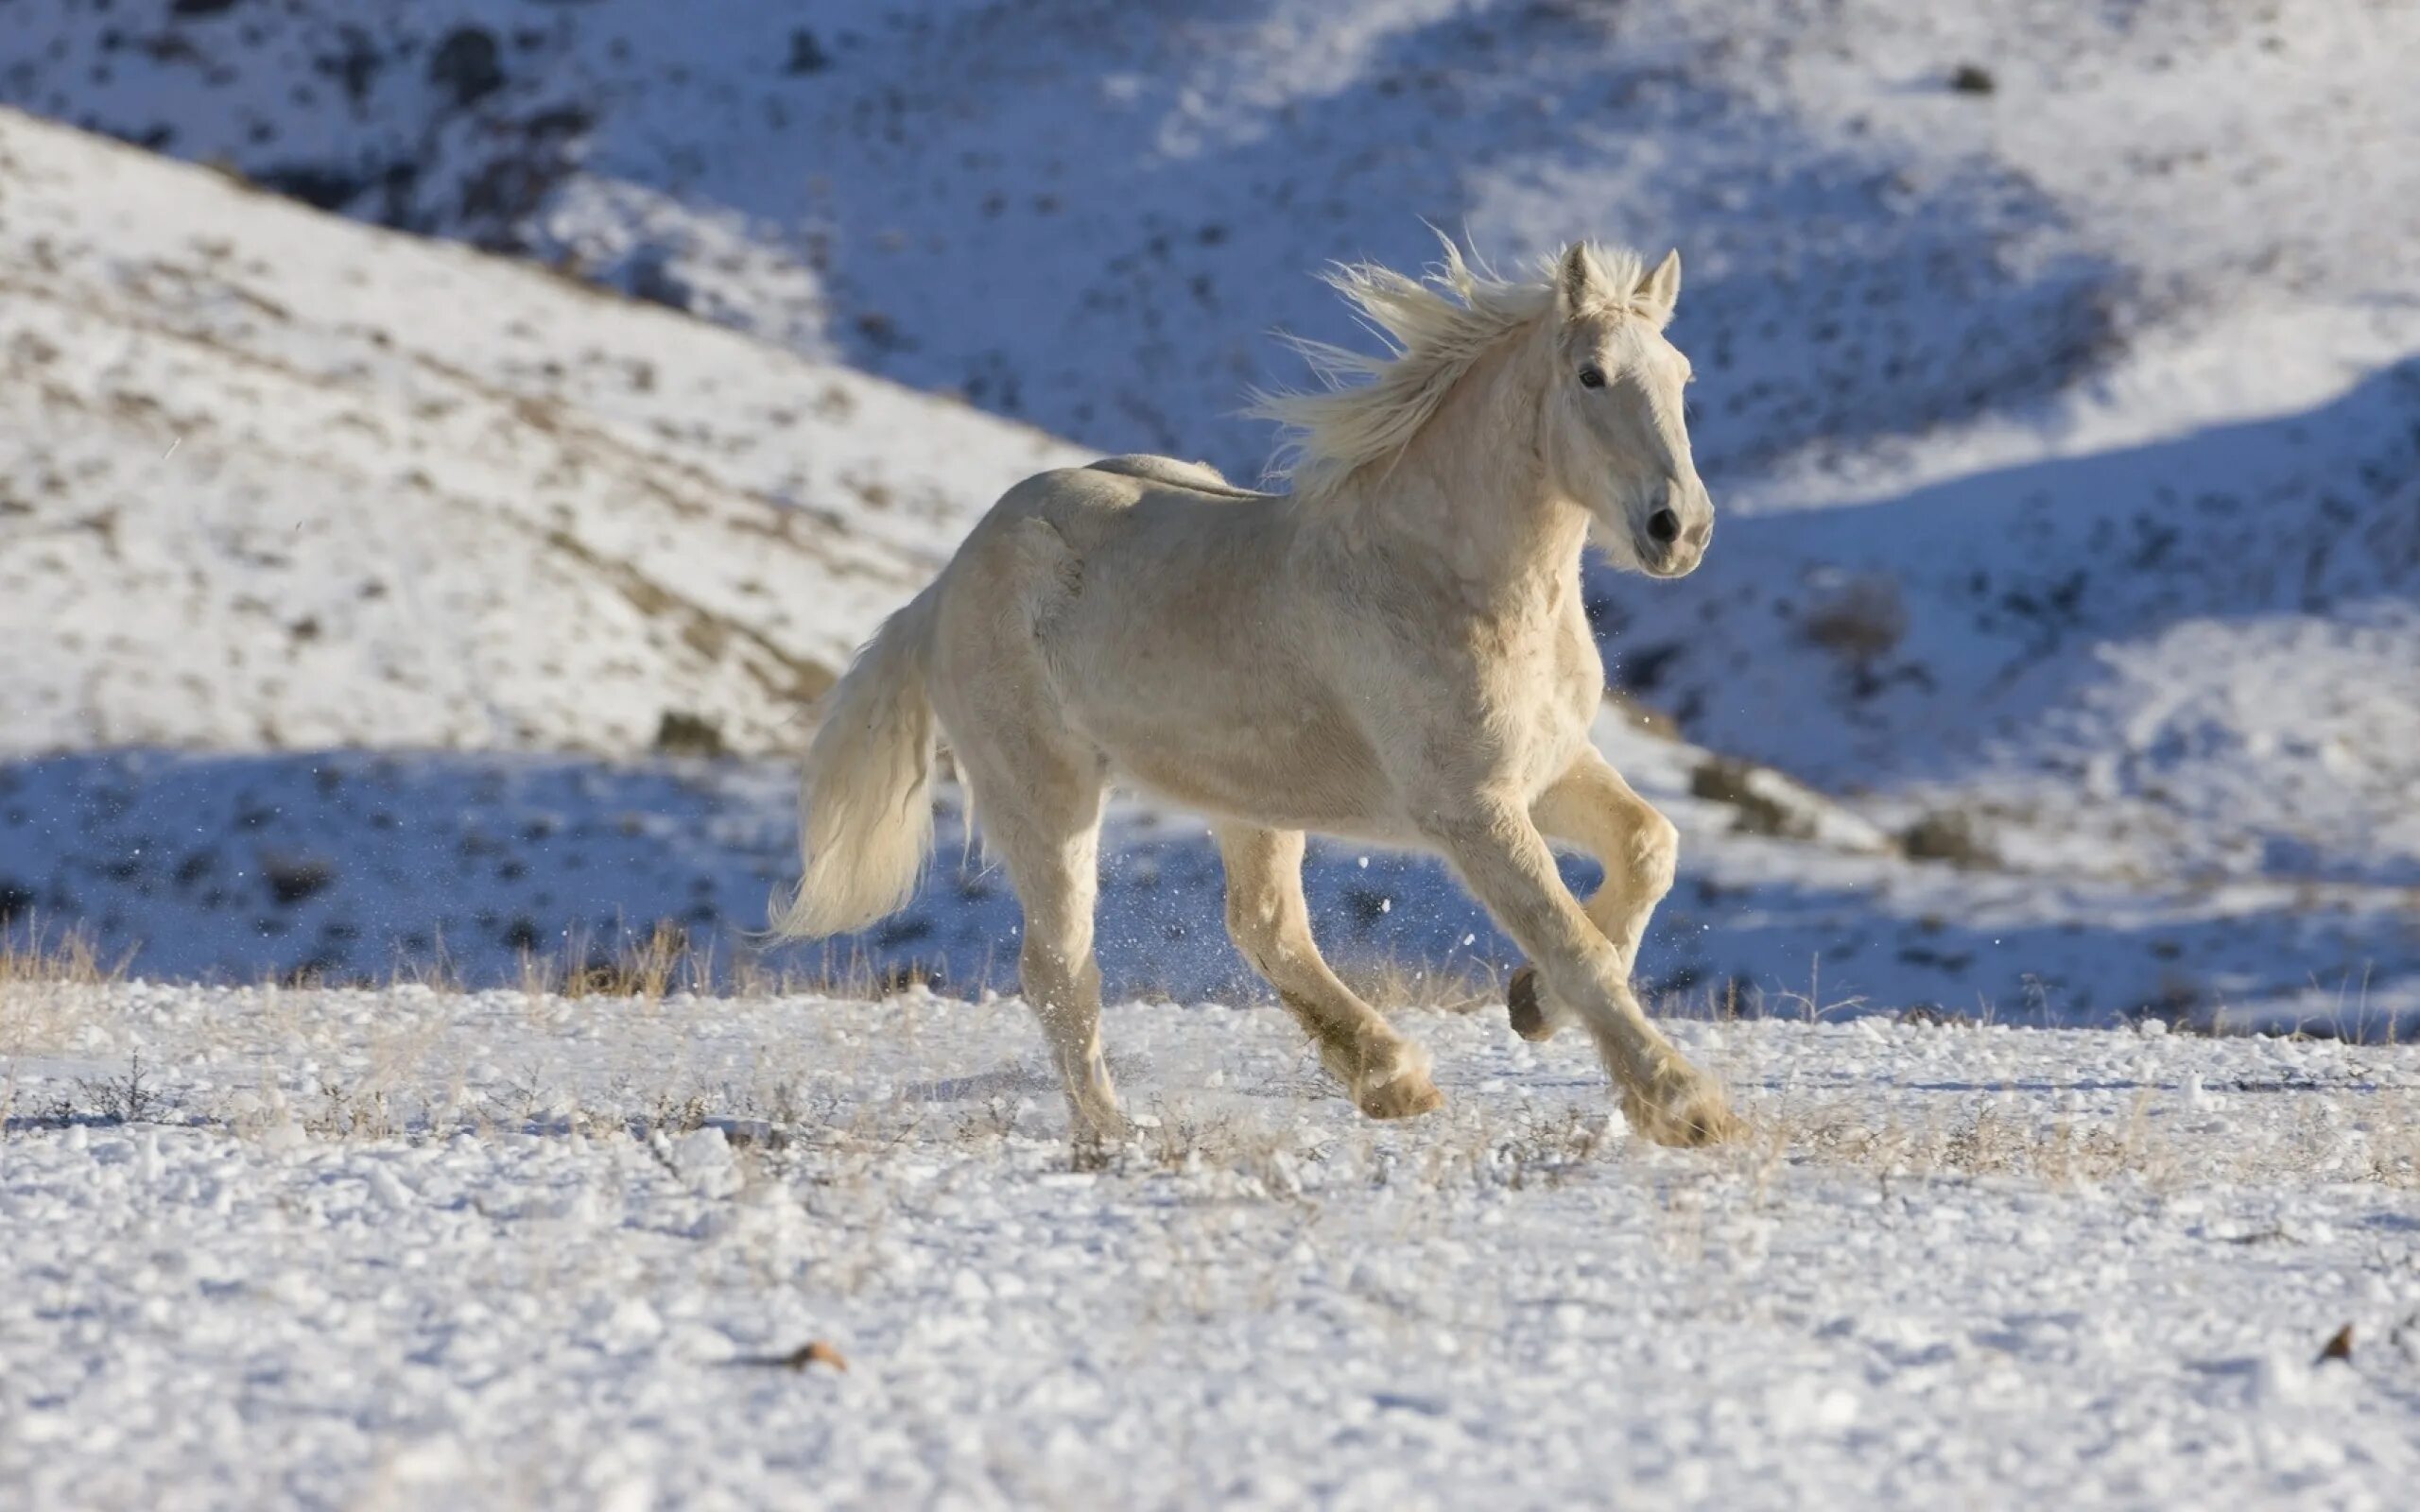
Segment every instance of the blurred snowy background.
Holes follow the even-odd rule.
[[[813,694],[1015,477],[1105,451],[1163,450],[1256,476],[1270,438],[1234,415],[1249,384],[1293,378],[1272,331],[1355,339],[1311,272],[1331,258],[1427,261],[1430,220],[1508,265],[1582,234],[1684,251],[1689,272],[1674,336],[1697,363],[1697,445],[1724,522],[1707,566],[1676,586],[1602,577],[1593,602],[1615,690],[1600,738],[1684,831],[1683,876],[1640,961],[1659,992],[1755,1011],[1942,1009],[2038,1021],[2325,1022],[2368,1032],[2420,1012],[2420,9],[2376,0],[1987,6],[1318,0],[787,6],[617,0],[13,0],[0,24],[0,916],[14,929],[86,927],[146,975],[385,977],[443,962],[479,980],[673,922],[729,961],[792,862],[788,791]],[[1117,811],[1102,938],[1115,992],[1247,993],[1219,923],[1216,858],[1184,815]],[[1334,955],[1452,971],[1508,958],[1504,945],[1433,863],[1321,848],[1312,896]],[[1003,881],[948,836],[917,905],[843,953],[1004,987],[1015,913]]]

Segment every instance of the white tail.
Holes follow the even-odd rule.
[[[859,929],[901,908],[912,895],[934,835],[930,789],[937,725],[926,689],[939,581],[888,619],[833,691],[805,761],[800,797],[802,880],[786,902],[775,901],[772,934],[785,938],[821,937]]]

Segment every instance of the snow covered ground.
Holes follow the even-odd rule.
[[[1738,1149],[1685,1155],[1631,1142],[1580,1042],[1515,1040],[1500,1009],[1404,1017],[1436,1054],[1448,1109],[1405,1126],[1368,1124],[1329,1090],[1277,1010],[1126,1004],[1105,1016],[1115,1069],[1145,1127],[1104,1171],[1072,1171],[1033,1029],[1014,1001],[631,998],[52,986],[0,984],[0,1483],[26,1504],[86,1506],[1561,1505],[2393,1507],[2420,1467],[2420,1051],[2289,1040],[1904,1025],[1678,1022],[1673,1032],[1730,1081],[1759,1131]],[[819,1340],[846,1363],[780,1364]],[[2320,1359],[2347,1324],[2350,1358]]]

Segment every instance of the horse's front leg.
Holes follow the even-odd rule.
[[[1627,982],[1627,964],[1612,942],[1562,885],[1546,840],[1518,799],[1481,791],[1462,802],[1424,805],[1429,839],[1445,854],[1501,927],[1529,954],[1554,999],[1569,1007],[1589,1029],[1613,1077],[1621,1089],[1624,1110],[1634,1130],[1661,1143],[1696,1145],[1731,1138],[1738,1125],[1717,1081],[1690,1064],[1648,1020]]]
[[[1532,817],[1545,835],[1577,846],[1601,866],[1603,881],[1582,909],[1616,951],[1625,976],[1634,969],[1636,954],[1652,912],[1673,885],[1679,839],[1671,821],[1639,797],[1594,747],[1584,747],[1572,765],[1531,806]],[[1513,1029],[1525,1039],[1546,1040],[1567,1020],[1569,1010],[1543,992],[1534,967],[1516,971],[1507,989]]]

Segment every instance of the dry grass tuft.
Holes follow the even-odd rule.
[[[1849,1105],[1785,1105],[1760,1108],[1737,1158],[1764,1168],[1790,1162],[1868,1170],[1883,1177],[2018,1177],[2060,1189],[2123,1179],[2164,1192],[2223,1183],[2269,1184],[2284,1180],[2368,1182],[2397,1189],[2420,1188],[2420,1093],[2389,1090],[2363,1094],[2354,1130],[2339,1125],[2344,1114],[2336,1105],[2313,1104],[2299,1120],[2236,1123],[2223,1139],[2211,1140],[2190,1121],[2179,1123],[2169,1094],[2146,1089],[2121,1117],[2048,1113],[2037,1108],[2011,1110],[1986,1101],[1940,1119],[1873,1123],[1870,1113]]]
[[[90,933],[76,928],[52,936],[35,921],[19,930],[0,931],[0,1057],[57,1050],[66,1044],[71,1027],[62,988],[89,987],[114,982],[124,977],[130,955],[111,960],[101,956]]]
[[[918,989],[946,996],[949,988],[972,1002],[990,982],[988,970],[969,984],[950,984],[939,971],[916,963],[878,963],[860,946],[827,946],[820,960],[804,966],[769,966],[761,956],[743,953],[722,960],[712,937],[700,938],[671,920],[662,920],[645,936],[627,936],[609,953],[578,936],[553,953],[522,952],[517,987],[527,995],[571,999],[632,999],[653,1005],[677,992],[701,997],[750,998],[810,996],[870,1002]],[[456,972],[441,965],[432,977],[419,968],[398,972],[395,980],[452,992],[470,990]]]
[[[2009,1116],[1988,1104],[1950,1119],[1918,1124],[1893,1122],[1876,1126],[1857,1114],[1817,1108],[1776,1119],[1764,1135],[1814,1160],[1859,1167],[1895,1176],[2006,1176],[2026,1177],[2060,1187],[2129,1176],[2162,1185],[2177,1184],[2184,1174],[2182,1152],[2154,1135],[2151,1119],[2152,1096],[2144,1093],[2122,1124],[2062,1118],[2049,1122]]]
[[[21,931],[0,932],[0,988],[27,984],[95,985],[122,979],[130,961],[131,952],[112,961],[102,958],[92,934],[79,926],[52,936],[36,920]]]
[[[1463,1014],[1503,1006],[1506,996],[1506,973],[1495,963],[1468,959],[1443,965],[1392,957],[1369,962],[1339,964],[1338,974],[1354,992],[1381,1011],[1420,1010]]]
[[[521,988],[531,996],[557,995],[577,1001],[594,997],[634,998],[659,1005],[679,978],[694,988],[700,979],[711,980],[710,958],[694,950],[688,933],[668,921],[659,921],[644,939],[627,939],[610,955],[594,954],[581,943],[571,944],[560,956],[542,956],[524,951],[521,959]]]

